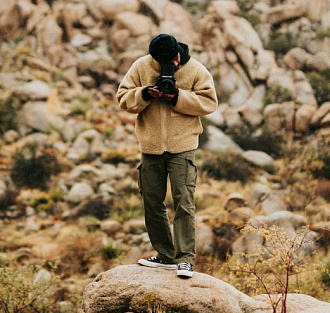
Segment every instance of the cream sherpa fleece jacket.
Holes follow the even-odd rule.
[[[203,130],[200,117],[211,113],[217,108],[217,99],[212,76],[204,66],[198,61],[191,57],[189,61],[183,65],[175,72],[175,76],[179,90],[177,102],[175,106],[172,105],[167,101],[161,98],[154,98],[149,101],[145,101],[142,96],[142,90],[148,86],[154,86],[160,73],[160,64],[153,59],[150,55],[146,55],[135,61],[123,79],[117,91],[117,97],[120,107],[126,111],[132,113],[137,113],[136,129],[136,133],[140,146],[141,152],[147,154],[155,154],[159,155],[166,151],[173,153],[180,153],[198,148],[198,138]]]

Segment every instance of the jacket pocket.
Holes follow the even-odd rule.
[[[197,177],[197,166],[194,160],[190,159],[191,158],[186,158],[186,185],[189,186],[196,187]]]

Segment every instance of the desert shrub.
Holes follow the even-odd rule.
[[[10,96],[4,99],[0,98],[0,135],[5,133],[6,131],[11,129],[16,130],[17,128],[16,115],[16,111],[15,104],[14,106],[15,101],[14,97]]]
[[[321,273],[321,280],[325,285],[330,287],[330,263],[326,263],[328,264],[325,264],[323,271]]]
[[[217,94],[218,103],[227,103],[230,99],[230,93],[222,92],[221,92]]]
[[[86,95],[81,95],[78,99],[77,101],[73,102],[70,106],[70,113],[73,115],[85,115],[87,112],[91,107],[90,100],[91,102],[90,96]]]
[[[285,180],[284,185],[289,186],[290,192],[285,200],[288,206],[291,211],[304,210],[317,196],[321,196],[327,199],[330,197],[330,189],[329,185],[330,175],[330,150],[318,150],[311,148],[307,148],[296,160],[296,166],[287,168],[281,178]]]
[[[309,148],[300,156],[301,164],[301,171],[308,173],[311,177],[316,178],[322,179],[322,178],[330,180],[330,150],[317,150],[313,148]]]
[[[207,9],[212,2],[212,0],[203,0],[205,1],[197,2],[191,2],[186,3],[187,8],[189,13],[192,15],[199,15],[197,14],[205,13]]]
[[[284,55],[292,49],[297,46],[295,37],[290,33],[289,32],[285,33],[280,33],[274,32],[271,37],[270,41],[266,47],[267,50],[271,50],[275,52],[276,54],[277,55],[282,56]]]
[[[54,202],[51,198],[51,196],[45,193],[39,193],[31,199],[28,203],[28,205],[34,208],[39,212],[45,212],[50,213],[52,210],[54,206]]]
[[[316,195],[322,197],[328,201],[330,201],[330,180],[325,179],[321,179],[320,181],[319,179],[315,190]]]
[[[51,272],[49,272],[49,277],[42,279],[37,279],[37,274],[43,269],[43,265],[33,265],[21,267],[12,264],[9,266],[0,266],[0,312],[7,313],[39,312],[53,312],[52,309],[53,304],[50,297],[50,290],[51,288],[59,277],[55,273],[55,266],[51,265]]]
[[[83,228],[89,231],[92,231],[97,229],[100,228],[100,220],[97,218],[93,216],[86,215],[79,218],[78,224]]]
[[[256,135],[256,130],[247,126],[248,125],[242,125],[244,126],[230,128],[226,130],[226,134],[228,134],[234,141],[237,144],[244,150],[253,150],[262,151],[268,154],[274,158],[278,158],[282,156],[283,152],[282,145],[284,141],[280,135],[276,135],[272,133],[265,127],[262,128],[260,134]]]
[[[315,97],[319,105],[320,105],[326,102],[330,101],[330,75],[329,71],[319,72],[321,73],[317,72],[314,71],[309,73],[308,72],[307,76],[314,92]]]
[[[288,194],[285,198],[285,202],[288,207],[288,210],[293,211],[291,212],[298,211],[304,211],[306,207],[310,204],[315,200],[317,196],[315,190],[317,185],[317,181],[311,179],[304,173],[298,172],[293,175],[293,183],[288,185],[290,185]]]
[[[17,205],[18,203],[17,199],[18,193],[18,192],[10,188],[6,188],[5,191],[4,196],[3,194],[0,198],[0,218],[6,217],[8,208],[12,205]]]
[[[59,172],[59,167],[56,156],[52,155],[45,151],[41,151],[38,153],[38,143],[28,143],[20,150],[13,156],[13,162],[11,170],[10,175],[13,181],[18,187],[41,188],[46,188],[52,174],[55,174]]]
[[[239,231],[242,227],[242,224],[235,221],[230,221],[228,218],[228,212],[224,208],[220,210],[220,213],[209,221],[209,225],[211,226],[212,231],[214,235],[213,248],[213,256],[220,260],[225,261],[228,255],[231,251],[232,243],[238,239],[239,235]]]
[[[208,156],[201,167],[201,171],[213,178],[219,180],[223,179],[234,182],[236,181],[240,181],[244,184],[253,179],[254,177],[253,171],[251,165],[244,159],[239,155],[232,153],[228,152],[226,153],[217,153]]]
[[[261,236],[264,240],[264,246],[256,245],[256,253],[237,253],[228,261],[229,269],[234,279],[233,284],[236,281],[240,289],[245,288],[244,292],[251,295],[262,293],[266,293],[269,299],[273,312],[286,312],[286,303],[288,292],[300,293],[307,276],[301,274],[314,272],[313,278],[315,281],[316,273],[323,272],[323,263],[318,260],[304,257],[300,254],[301,249],[307,245],[314,244],[313,240],[309,239],[310,230],[306,228],[302,230],[293,236],[288,235],[284,229],[275,225],[270,227],[262,224],[256,225],[248,224],[244,230],[244,233],[255,232]]]
[[[78,273],[84,273],[89,269],[90,265],[94,263],[100,257],[99,250],[101,245],[102,237],[98,232],[90,232],[82,230],[83,231],[75,232],[73,233],[62,241],[58,253],[61,257],[59,264],[59,268],[65,277],[68,277]]]
[[[144,214],[142,201],[140,197],[133,194],[126,197],[118,197],[114,202],[112,209],[111,208],[110,218],[116,220],[120,223],[122,224],[127,221],[133,219],[139,218],[143,216]]]
[[[241,11],[240,16],[248,20],[251,24],[253,26],[257,25],[261,23],[261,19],[259,15],[250,12],[254,7],[254,5],[260,0],[237,0],[236,2]]]
[[[236,2],[241,11],[246,12],[250,11],[259,0],[236,0]]]
[[[321,40],[322,40],[327,37],[330,37],[330,27],[329,27],[325,30],[317,30],[316,33],[316,39]]]
[[[268,89],[266,94],[264,98],[264,104],[265,106],[269,104],[276,103],[281,103],[289,101],[291,101],[294,99],[293,95],[291,91],[281,86],[275,86],[277,87]]]
[[[109,240],[108,242],[100,247],[100,251],[104,259],[114,259],[119,256],[120,250],[118,246],[117,243],[112,240]]]

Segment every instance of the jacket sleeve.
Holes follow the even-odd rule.
[[[139,113],[147,107],[151,103],[151,99],[146,101],[143,97],[143,91],[145,88],[145,86],[141,86],[141,82],[139,72],[136,65],[134,63],[124,77],[118,89],[117,94],[117,99],[121,108],[130,113]]]
[[[173,110],[179,113],[194,116],[201,116],[209,114],[215,111],[218,103],[215,89],[214,85],[213,78],[206,68],[202,66],[197,73],[194,79],[194,82],[192,90],[179,89],[178,98],[175,106],[171,106]]]

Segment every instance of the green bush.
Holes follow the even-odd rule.
[[[51,196],[45,193],[40,193],[32,198],[29,202],[28,205],[34,208],[39,212],[45,212],[50,213],[54,207],[54,202],[51,198]]]
[[[88,230],[89,231],[93,231],[100,228],[100,220],[93,216],[87,215],[79,218],[79,226]]]
[[[316,33],[316,39],[321,40],[323,40],[325,38],[330,37],[330,27],[329,27],[325,30],[318,30]]]
[[[50,289],[59,277],[54,274],[55,267],[51,264],[51,271],[49,277],[42,279],[37,279],[37,275],[39,271],[43,270],[43,266],[39,265],[35,266],[19,267],[11,265],[9,266],[0,266],[0,313],[13,313],[36,312],[53,312],[52,310],[53,304],[48,293],[49,293]]]
[[[256,130],[247,126],[246,124],[241,127],[234,127],[226,130],[226,134],[227,134],[244,150],[253,150],[262,151],[268,154],[274,158],[278,158],[282,156],[283,149],[282,148],[283,139],[281,136],[272,134],[266,127],[262,128],[262,131],[260,135],[256,136],[255,132]]]
[[[311,174],[312,178],[320,179],[324,178],[325,179],[330,180],[330,150],[321,150],[309,149],[301,156],[302,162],[302,168],[301,170],[305,172]]]
[[[264,104],[265,106],[269,104],[276,103],[281,103],[294,100],[294,98],[292,92],[289,90],[280,86],[276,86],[275,88],[271,88],[267,90],[266,96],[264,98]]]
[[[324,269],[321,273],[321,280],[325,285],[330,287],[330,263],[326,263],[328,264],[325,264],[325,268]]]
[[[85,115],[90,108],[91,108],[91,103],[90,105],[91,100],[89,96],[87,95],[81,95],[77,101],[71,104],[70,109],[72,115]]]
[[[20,150],[13,156],[13,161],[10,175],[13,181],[17,187],[42,188],[46,188],[52,174],[55,174],[59,172],[59,167],[56,156],[50,154],[44,151],[37,153],[38,147],[38,143],[28,143]]]
[[[218,180],[224,179],[233,182],[240,181],[244,184],[253,179],[254,175],[251,165],[244,159],[239,155],[232,153],[229,152],[225,153],[217,153],[211,156],[207,157],[206,161],[203,164],[201,170],[206,173],[211,177]]]
[[[249,12],[254,8],[255,4],[260,0],[236,0],[236,2],[241,11],[240,16],[248,20],[251,24],[253,26],[257,25],[261,23],[261,19],[259,15]]]
[[[307,76],[312,87],[314,91],[315,97],[319,105],[321,105],[326,102],[330,101],[330,71],[326,71],[319,73],[314,71],[309,73],[308,72]]]
[[[236,0],[236,2],[238,6],[242,12],[246,12],[250,11],[259,0]]]
[[[110,240],[107,243],[107,244],[101,246],[100,251],[102,255],[105,259],[115,259],[119,254],[119,249],[117,245],[114,241]]]
[[[277,56],[282,56],[284,55],[292,49],[297,46],[294,36],[290,33],[275,33],[277,32],[273,33],[269,42],[267,46],[266,47],[267,50],[271,50],[275,52]]]
[[[15,130],[17,129],[16,116],[16,110],[14,105],[15,101],[15,99],[11,96],[4,99],[0,99],[0,135],[11,129]]]
[[[139,218],[143,216],[144,214],[142,201],[140,197],[133,194],[132,193],[129,197],[123,198],[125,197],[120,197],[116,198],[110,213],[110,218],[116,220],[120,223],[122,224],[129,220]]]

